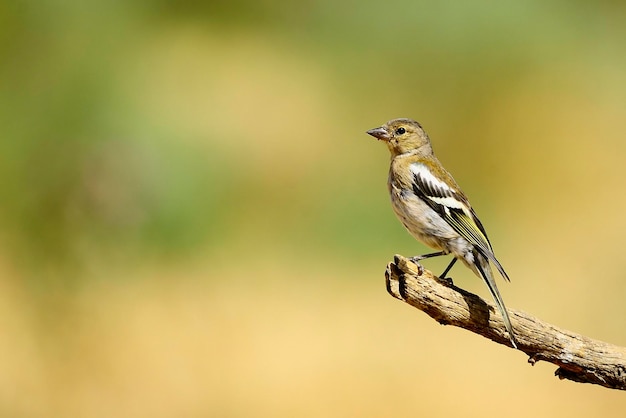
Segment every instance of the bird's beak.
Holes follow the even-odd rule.
[[[379,140],[388,141],[391,137],[388,132],[384,127],[379,127],[367,131],[366,133],[378,139]]]

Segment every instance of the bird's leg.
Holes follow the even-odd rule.
[[[439,277],[439,279],[445,282],[449,285],[453,285],[453,283],[452,278],[446,278],[446,275],[451,269],[454,265],[456,263],[457,259],[455,256],[450,263]]]
[[[447,253],[443,251],[439,251],[441,252],[432,253],[418,256],[410,257],[409,259],[415,263],[416,263],[424,259],[440,256],[448,254]]]
[[[423,268],[419,262],[420,261],[424,259],[435,257],[439,256],[446,255],[446,252],[443,251],[439,251],[441,252],[432,253],[419,256],[409,257],[409,260],[416,264],[418,268],[418,274],[420,277],[423,273]]]

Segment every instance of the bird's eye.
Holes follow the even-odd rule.
[[[406,132],[405,128],[401,127],[399,128],[397,128],[395,132],[397,135],[401,135],[405,133]]]

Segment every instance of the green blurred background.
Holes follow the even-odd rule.
[[[467,416],[556,417],[623,416],[626,400],[622,392],[557,380],[552,364],[527,365],[526,356],[462,330],[440,326],[420,312],[391,298],[385,291],[383,270],[394,254],[414,255],[426,251],[404,231],[391,212],[386,189],[388,150],[363,132],[397,116],[419,119],[430,134],[439,157],[470,196],[513,283],[500,285],[508,306],[595,338],[626,346],[626,296],[624,244],[626,233],[626,5],[615,1],[438,2],[393,0],[387,2],[252,0],[204,3],[160,0],[81,2],[0,2],[0,360],[0,417],[34,417]],[[488,298],[485,287],[468,270],[457,266],[452,275],[458,285]],[[448,260],[431,260],[425,266],[439,273]]]

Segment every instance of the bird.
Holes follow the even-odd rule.
[[[412,236],[437,252],[409,258],[423,271],[419,261],[436,256],[452,255],[454,257],[439,278],[445,280],[447,275],[456,262],[460,260],[479,277],[485,282],[503,319],[512,346],[517,349],[517,343],[506,307],[496,284],[490,263],[494,265],[500,274],[508,282],[510,278],[496,257],[484,227],[477,216],[468,199],[452,176],[443,166],[434,154],[430,139],[419,122],[406,118],[399,118],[388,121],[380,127],[368,130],[366,133],[386,143],[391,155],[388,184],[392,207],[397,217]]]

